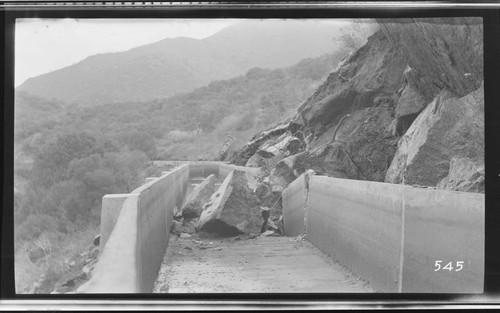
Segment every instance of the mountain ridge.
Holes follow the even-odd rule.
[[[275,68],[290,66],[307,57],[316,57],[334,50],[336,44],[333,39],[339,30],[326,23],[308,23],[298,20],[276,26],[270,21],[260,24],[254,21],[247,21],[230,26],[211,36],[203,39],[197,39],[185,37],[167,38],[157,42],[133,48],[126,51],[98,54],[86,58],[76,64],[28,79],[16,89],[41,97],[88,105],[93,105],[126,101],[147,101],[159,98],[166,98],[180,92],[188,92],[216,80],[226,79],[243,74],[252,67]],[[246,28],[245,32],[239,31]]]

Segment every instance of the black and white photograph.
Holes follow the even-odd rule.
[[[485,133],[483,17],[325,18],[56,18],[22,17],[15,20],[14,183],[14,269],[16,294],[174,294],[356,294],[360,293],[435,294],[483,294],[485,271]]]

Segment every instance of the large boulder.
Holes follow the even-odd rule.
[[[276,214],[276,212],[280,212],[282,207],[280,199],[281,197],[281,191],[273,191],[273,186],[267,181],[259,183],[255,191],[255,193],[259,200],[262,207],[272,208],[272,214]]]
[[[418,115],[425,107],[427,103],[423,96],[412,87],[408,84],[406,84],[398,101],[395,111],[395,123],[393,133],[394,135],[398,135],[400,136],[404,134]]]
[[[364,108],[378,106],[389,103],[394,107],[397,101],[397,91],[401,88],[403,81],[403,74],[407,65],[400,52],[396,49],[382,32],[378,31],[369,38],[367,44],[356,51],[337,71],[333,71],[313,95],[298,108],[298,113],[292,118],[293,122],[306,126],[309,132],[315,133],[316,142],[319,136],[330,128],[334,129],[345,115]]]
[[[215,190],[215,184],[217,180],[216,176],[213,174],[211,174],[201,183],[197,185],[189,195],[184,206],[182,210],[182,215],[185,217],[196,217],[200,215],[203,209],[203,205],[210,199]]]
[[[260,147],[266,144],[272,138],[280,136],[288,131],[294,133],[300,126],[299,124],[291,122],[285,122],[266,131],[260,133],[256,135],[239,151],[234,153],[229,162],[236,165],[240,165],[244,166],[248,161],[257,151]]]
[[[393,119],[391,105],[390,103],[382,103],[377,107],[371,107],[353,112],[342,123],[339,127],[330,127],[314,142],[310,151],[299,155],[293,163],[295,175],[303,173],[310,168],[320,175],[325,175],[338,178],[355,179],[374,181],[384,181],[386,172],[396,150],[396,138],[392,137],[388,130]]]
[[[257,234],[260,232],[263,221],[259,201],[255,194],[249,187],[245,172],[237,170],[233,170],[226,178],[217,191],[204,206],[198,222],[197,228],[202,231],[218,233],[222,235],[236,235],[240,233],[252,233]]]
[[[386,182],[395,183],[403,183],[411,185],[430,186],[434,187],[450,174],[450,162],[453,157],[467,158],[471,159],[473,163],[484,164],[484,94],[483,85],[479,89],[458,100],[452,93],[443,90],[426,108],[417,118],[399,142],[395,156],[386,174]]]
[[[439,189],[444,189],[458,191],[484,193],[485,185],[485,170],[483,162],[464,157],[452,157],[450,164],[449,174],[436,186]]]
[[[413,70],[409,78],[410,85],[422,94],[428,103],[443,89],[447,89],[458,96],[462,97],[479,88],[483,77],[483,20],[479,17],[452,17],[450,18],[410,18],[378,19],[381,30],[391,42],[401,53],[409,66]]]

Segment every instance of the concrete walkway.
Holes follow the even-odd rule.
[[[240,240],[230,239],[204,239],[182,238],[172,236],[153,291],[157,293],[289,293],[297,292],[308,293],[320,292],[329,293],[340,293],[375,292],[370,286],[333,261],[308,242],[297,238],[283,237],[261,237]]]

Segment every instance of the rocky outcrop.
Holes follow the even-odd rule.
[[[197,185],[189,195],[184,206],[182,210],[182,216],[187,217],[196,217],[200,215],[203,209],[203,205],[210,199],[215,190],[215,184],[217,179],[215,175],[211,174],[204,181]]]
[[[427,102],[421,94],[412,87],[410,85],[406,84],[402,92],[397,104],[395,111],[395,119],[393,123],[392,134],[399,136],[403,135],[407,130],[411,124],[422,110],[424,109],[427,104]]]
[[[446,89],[460,97],[464,96],[478,89],[483,79],[483,27],[481,18],[467,17],[455,17],[453,18],[436,18],[378,19],[381,30],[391,42],[400,52],[412,70],[408,82],[410,86],[422,94],[429,103],[441,90]]]
[[[442,91],[434,100],[418,117],[399,142],[397,151],[386,175],[386,181],[393,183],[403,183],[411,185],[435,186],[448,176],[448,183],[443,182],[440,186],[454,188],[461,184],[456,181],[465,177],[457,178],[456,169],[464,166],[461,158],[471,159],[465,164],[479,164],[475,166],[465,165],[466,168],[481,168],[481,164],[484,164],[484,91],[482,85],[479,89],[462,98],[457,98],[447,91]],[[454,169],[450,172],[450,161],[455,157]]]
[[[259,233],[263,222],[259,201],[254,192],[248,186],[247,179],[243,171],[233,170],[226,178],[217,191],[204,206],[198,222],[197,228],[201,231],[218,233],[222,235],[227,235],[231,236],[243,233]]]
[[[252,156],[256,153],[259,148],[265,144],[270,139],[274,139],[279,136],[289,131],[293,133],[298,129],[299,125],[288,121],[280,124],[279,125],[261,133],[256,135],[239,151],[233,154],[230,160],[232,164],[244,166]]]
[[[396,138],[391,135],[390,126],[394,118],[394,112],[399,96],[398,91],[401,87],[406,63],[398,52],[380,31],[370,37],[366,45],[346,58],[334,73],[333,71],[320,88],[299,108],[297,113],[292,119],[292,123],[301,126],[295,131],[288,130],[279,136],[289,137],[294,136],[300,144],[281,159],[270,171],[270,181],[273,186],[284,187],[307,169],[312,169],[320,174],[344,178],[364,179],[382,181],[395,149]],[[278,142],[278,136],[269,138],[265,140]],[[253,150],[257,152],[265,144],[261,141],[261,145]]]
[[[483,78],[482,21],[477,18],[414,19],[379,19],[380,30],[371,36],[363,47],[345,57],[312,96],[300,106],[287,125],[298,125],[295,129],[281,127],[279,133],[268,132],[256,135],[244,151],[254,164],[267,168],[267,179],[275,190],[282,188],[309,168],[319,174],[342,178],[403,183],[421,185],[457,190],[481,190],[482,182],[481,174],[484,167],[484,113],[481,82]],[[287,136],[294,136],[302,144],[286,155],[271,165],[263,152],[259,156],[256,151],[270,152],[268,148]]]
[[[281,191],[273,191],[273,187],[269,181],[259,183],[256,189],[255,193],[258,198],[260,202],[261,207],[269,208],[270,212],[269,211],[270,215],[274,216],[280,212],[282,208],[281,197]]]
[[[474,192],[484,193],[485,187],[485,172],[484,163],[479,160],[475,160],[464,157],[452,157],[450,164],[450,169],[448,174],[436,187],[439,189],[444,189],[457,191]]]
[[[402,57],[398,50],[394,49],[384,34],[379,31],[369,38],[367,44],[358,50],[336,71],[331,73],[324,83],[318,89],[299,109],[292,121],[306,126],[315,136],[315,142],[327,130],[331,127],[335,128],[339,122],[346,114],[369,107],[374,107],[387,103],[394,107],[397,100],[397,92],[401,87],[403,79],[403,73],[406,67],[406,62]]]
[[[447,90],[460,97],[478,89],[483,78],[483,49],[482,22],[480,18],[420,18],[416,19],[378,19],[382,31],[399,51],[408,64],[404,74],[404,86],[396,110],[396,116],[392,131],[399,136],[403,135],[417,116],[434,97],[442,90]]]
[[[294,169],[299,173],[303,173],[310,168],[320,175],[326,175],[334,177],[378,181],[384,181],[385,173],[395,151],[395,138],[391,136],[388,129],[392,121],[393,108],[389,105],[383,105],[379,107],[372,107],[357,111],[343,121],[342,127],[336,130],[336,139],[328,142],[328,138],[333,138],[334,128],[328,129],[322,137],[325,138],[324,144],[318,145],[308,153],[300,157],[295,163]]]

